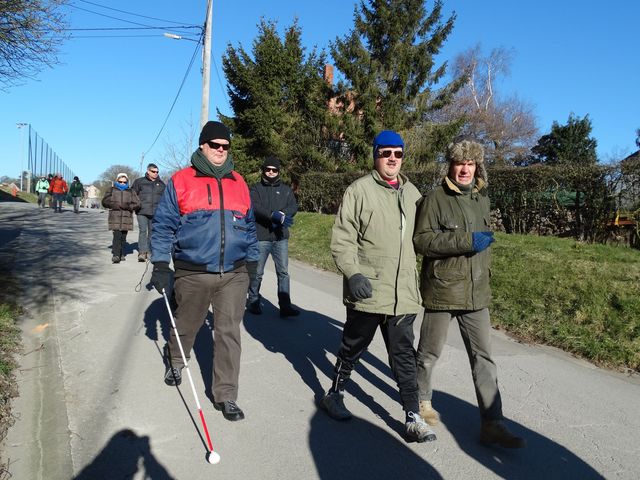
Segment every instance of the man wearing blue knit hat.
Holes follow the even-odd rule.
[[[331,249],[335,263],[343,275],[343,302],[346,307],[346,318],[341,345],[335,366],[332,386],[320,402],[320,407],[336,420],[348,420],[352,416],[344,404],[344,389],[353,369],[363,352],[367,349],[379,327],[382,333],[389,356],[390,365],[399,389],[400,397],[405,416],[405,437],[407,441],[423,442],[436,440],[434,432],[420,416],[413,330],[413,322],[422,305],[417,283],[416,258],[412,241],[417,201],[421,198],[419,191],[400,171],[404,154],[404,143],[401,136],[393,131],[386,130],[379,133],[373,141],[374,168],[371,173],[353,182],[346,190],[332,230]]]

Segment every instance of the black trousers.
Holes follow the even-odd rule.
[[[390,366],[399,391],[404,411],[418,413],[419,409],[418,389],[416,371],[416,353],[413,346],[414,340],[413,324],[417,314],[394,316],[356,311],[348,308],[346,321],[343,331],[342,341],[334,371],[334,377],[331,392],[344,390],[345,385],[349,378],[353,369],[373,339],[377,328],[380,327],[386,347]]]
[[[126,241],[127,231],[113,230],[113,234],[112,253],[113,256],[124,257],[124,246],[126,245]]]

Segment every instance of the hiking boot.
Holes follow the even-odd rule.
[[[294,308],[289,304],[290,305],[281,306],[280,309],[280,317],[283,318],[287,317],[298,316],[300,315],[300,311]]]
[[[230,421],[238,421],[244,419],[245,417],[243,412],[238,405],[234,401],[230,400],[230,401],[217,402],[213,401],[214,408],[219,411],[222,411],[224,418]]]
[[[254,302],[250,302],[247,306],[247,310],[251,313],[255,315],[260,315],[262,314],[262,310],[259,299],[258,300]]]
[[[146,254],[144,253],[139,253],[138,256],[138,262],[146,262]]]
[[[408,412],[407,416],[411,419],[405,423],[405,428],[406,438],[409,443],[414,441],[420,443],[428,441],[436,441],[436,434],[423,419],[421,416],[412,412]]]
[[[334,392],[332,393],[328,393],[320,400],[320,407],[327,412],[328,415],[333,419],[342,421],[351,419],[353,414],[344,406],[344,394],[341,392]]]
[[[431,426],[436,426],[440,421],[440,416],[438,412],[432,407],[431,401],[425,400],[421,400],[419,403],[419,413],[422,418]]]
[[[165,384],[169,386],[178,386],[181,384],[182,378],[181,372],[183,367],[175,367],[167,366],[166,369],[164,379]]]
[[[119,256],[114,256],[116,255],[112,256],[112,263],[117,264],[115,263],[120,263],[120,259],[121,260]]]
[[[518,448],[526,448],[526,442],[523,438],[513,435],[506,426],[502,420],[496,420],[492,421],[483,421],[482,423],[479,442],[487,445],[496,444],[504,448],[516,449]]]

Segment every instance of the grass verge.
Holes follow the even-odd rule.
[[[493,247],[492,283],[493,301],[491,308],[493,325],[520,339],[529,342],[537,342],[557,347],[605,367],[628,372],[640,372],[640,251],[624,247],[586,244],[569,239],[496,233],[496,242]],[[336,271],[329,249],[331,230],[334,216],[301,212],[297,214],[290,241],[290,253],[293,258],[326,270]]]
[[[20,313],[20,309],[13,301],[17,294],[17,284],[5,273],[0,271],[0,285],[4,286],[0,294],[0,442],[4,441],[8,428],[13,424],[13,417],[11,413],[11,399],[17,395],[17,386],[15,382],[14,371],[17,366],[15,359],[15,355],[19,350],[20,337],[19,330],[16,325],[16,319]],[[0,457],[0,479],[7,478],[8,474],[7,466]]]

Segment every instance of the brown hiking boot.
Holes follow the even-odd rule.
[[[524,439],[516,436],[511,433],[506,426],[503,421],[499,420],[493,421],[483,421],[482,423],[480,435],[480,442],[487,445],[496,444],[504,448],[516,449],[518,448],[526,448],[526,443]]]
[[[421,400],[419,403],[419,413],[422,418],[431,426],[436,426],[440,421],[440,416],[438,412],[432,407],[431,401],[425,400]]]

